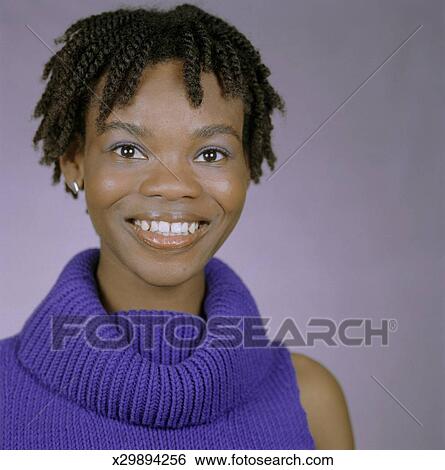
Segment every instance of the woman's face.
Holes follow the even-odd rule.
[[[205,98],[199,108],[193,108],[187,98],[182,76],[182,63],[177,59],[146,68],[136,94],[125,108],[115,108],[106,121],[106,131],[98,135],[94,126],[98,110],[97,101],[92,102],[86,117],[85,145],[75,153],[74,164],[64,159],[61,166],[67,180],[83,181],[88,212],[101,243],[101,257],[110,257],[108,265],[118,262],[151,285],[172,286],[182,283],[199,272],[232,232],[242,212],[250,179],[241,139],[243,126],[243,103],[241,98],[231,99],[223,98],[216,76],[207,73],[200,75]],[[169,238],[161,233],[167,226],[182,233]],[[208,221],[192,234],[192,222]],[[217,125],[225,128],[212,132],[201,128]],[[96,95],[100,96],[104,82],[102,78],[95,90]],[[133,222],[137,218],[144,227],[159,231],[144,230]],[[174,223],[168,226],[160,221]]]

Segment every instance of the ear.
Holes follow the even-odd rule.
[[[70,186],[74,180],[75,180],[81,189],[84,185],[84,144],[83,139],[80,135],[76,134],[72,140],[64,154],[59,157],[59,162],[60,168],[65,180]]]

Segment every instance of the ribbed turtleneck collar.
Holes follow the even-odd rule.
[[[220,259],[213,257],[205,266],[206,291],[202,319],[185,312],[150,310],[129,310],[108,314],[100,300],[96,274],[100,253],[99,248],[90,248],[76,254],[65,266],[51,290],[34,311],[26,323],[19,337],[18,357],[23,366],[54,392],[60,393],[81,406],[108,417],[135,424],[157,427],[177,428],[209,422],[251,398],[270,369],[272,361],[272,349],[267,347],[234,346],[239,338],[232,331],[219,329],[218,333],[206,327],[214,318],[222,321],[221,326],[236,325],[244,317],[259,317],[257,306],[249,291],[235,272]],[[93,320],[107,324],[96,330],[97,335],[115,345],[118,338],[127,338],[127,342],[117,349],[95,347],[93,340],[84,333],[87,329],[75,328],[75,321]],[[70,325],[65,322],[63,328],[72,328],[61,344],[54,344],[55,332],[60,331],[62,318],[68,318]],[[146,333],[155,322],[165,327],[154,327],[151,342],[146,339]],[[126,329],[129,324],[135,325],[134,319],[146,326]],[[168,321],[173,319],[177,329],[167,328]],[[190,338],[201,338],[200,342],[190,342]],[[170,343],[174,334],[176,343]]]

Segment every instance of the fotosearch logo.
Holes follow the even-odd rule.
[[[348,318],[338,321],[328,318],[310,318],[304,327],[299,326],[294,318],[285,318],[274,331],[267,327],[272,318],[253,316],[213,316],[207,320],[194,315],[189,316],[141,315],[136,314],[127,316],[109,314],[111,315],[56,315],[51,317],[51,344],[53,350],[63,350],[69,341],[84,341],[92,348],[102,350],[113,350],[126,348],[136,340],[143,350],[153,348],[156,341],[165,342],[168,346],[180,348],[189,347],[197,347],[207,340],[207,345],[212,348],[263,347],[301,346],[310,347],[321,344],[330,347],[346,346],[355,347],[388,346],[390,334],[397,330],[398,324],[395,319]]]

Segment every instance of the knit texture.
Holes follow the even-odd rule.
[[[0,448],[7,449],[314,449],[314,442],[309,430],[305,411],[302,407],[295,372],[288,349],[275,343],[240,343],[241,325],[252,325],[253,341],[266,338],[258,310],[252,295],[236,273],[220,259],[213,256],[205,266],[206,288],[202,316],[177,311],[135,310],[107,313],[100,299],[96,273],[100,252],[99,248],[90,248],[76,254],[65,266],[50,291],[32,313],[19,334],[0,341]]]

